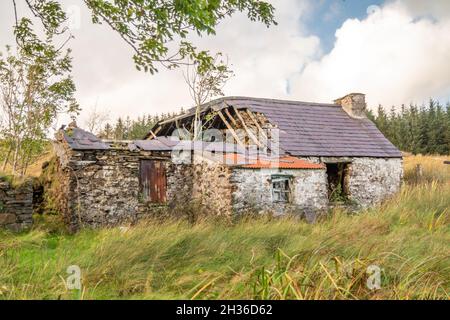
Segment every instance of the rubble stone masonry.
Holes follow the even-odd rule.
[[[307,170],[279,169],[245,169],[235,168],[233,172],[231,181],[235,187],[235,191],[233,195],[233,207],[235,212],[256,211],[262,213],[270,213],[275,215],[292,214],[303,216],[310,212],[318,213],[320,211],[326,209],[328,202],[325,170]],[[290,177],[291,185],[291,200],[287,203],[278,203],[273,201],[272,196],[271,179],[273,175],[278,175]]]
[[[5,227],[13,231],[21,231],[30,228],[32,224],[33,204],[33,188],[31,179],[26,181],[17,186],[13,186],[8,180],[3,177],[0,177],[0,227]]]

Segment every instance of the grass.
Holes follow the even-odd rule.
[[[417,161],[426,162],[423,166],[423,182],[408,180],[398,195],[379,206],[353,216],[338,210],[319,223],[309,224],[289,218],[273,220],[265,218],[243,220],[232,225],[213,221],[203,221],[192,226],[184,221],[146,221],[134,227],[97,230],[83,230],[75,235],[67,235],[58,227],[59,221],[57,216],[41,218],[32,231],[16,235],[0,230],[0,299],[254,299],[450,299],[450,180],[444,180],[449,170],[444,165],[428,164],[433,159],[412,157],[405,160],[406,179]],[[80,266],[82,274],[82,290],[68,290],[66,286],[67,268],[72,265]],[[371,290],[366,286],[373,279],[368,271],[372,265],[380,267],[380,290]],[[428,176],[437,177],[436,181],[428,182]]]
[[[50,160],[54,155],[53,146],[49,143],[45,148],[44,152],[40,155],[36,157],[28,167],[25,174],[29,177],[39,177],[42,171],[42,165],[46,162]],[[0,176],[11,176],[12,169],[10,163],[6,167],[4,172],[1,172],[2,168],[0,166]],[[2,164],[3,162],[3,157],[6,153],[6,151],[0,144],[0,158]],[[13,179],[22,179],[17,177],[16,177]]]
[[[444,161],[446,160],[450,161],[450,156],[437,156],[439,155],[429,156],[418,155],[416,156],[411,156],[405,157],[405,161],[404,166],[405,173],[404,177],[406,182],[411,184],[427,182],[432,182],[434,181],[444,183],[450,181],[450,165],[444,165]],[[417,170],[417,166],[420,166],[422,169],[422,175],[420,176]]]

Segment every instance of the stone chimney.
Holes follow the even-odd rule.
[[[352,117],[361,119],[362,118],[366,118],[365,112],[366,108],[365,95],[361,93],[352,93],[345,96],[334,101],[335,104],[341,105],[344,110]]]

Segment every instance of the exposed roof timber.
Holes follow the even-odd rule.
[[[223,109],[225,113],[231,121],[233,124],[234,125],[236,126],[237,125],[237,121],[234,118],[230,113],[228,109],[229,108],[225,108]]]
[[[370,120],[351,118],[338,104],[304,102],[242,97],[225,97],[210,102],[202,106],[201,113],[211,110],[217,111],[234,105],[238,110],[247,109],[255,115],[259,113],[264,115],[268,121],[279,129],[280,146],[284,151],[296,156],[374,157],[381,158],[401,158],[402,154],[396,147],[389,142]],[[158,135],[166,135],[170,129],[167,123],[174,123],[175,117],[164,121],[164,126]],[[190,110],[185,114],[175,119],[184,119],[190,117],[194,114],[194,110]],[[238,120],[232,111],[233,118]],[[224,121],[216,117],[216,121]],[[227,113],[223,112],[222,116]]]
[[[251,109],[247,109],[249,108],[245,109],[246,112],[249,116],[253,122],[265,139],[267,139],[267,136],[262,128],[259,123],[257,119],[250,110]]]
[[[163,127],[159,126],[158,126],[155,131],[151,130],[149,132],[144,138],[144,140],[146,140],[150,138],[156,139],[157,138],[157,134],[161,129]]]
[[[260,148],[264,148],[265,147],[254,135],[248,128],[244,120],[237,109],[233,106],[233,111],[234,109],[235,113],[241,122],[247,134],[255,144],[257,144]]]
[[[228,107],[230,106],[226,104],[226,100],[230,98],[221,98],[214,100],[205,104],[200,107],[200,114],[207,112],[209,110],[218,111]],[[161,125],[167,124],[169,123],[187,118],[194,116],[196,111],[196,107],[190,109],[185,113],[181,115],[162,121],[157,124]],[[240,97],[236,97],[234,98],[238,98]]]
[[[218,110],[217,113],[224,123],[234,138],[240,146],[245,148],[245,145],[240,139],[234,130],[228,122],[221,111],[222,110]]]

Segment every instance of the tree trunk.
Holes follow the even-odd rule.
[[[200,115],[200,106],[198,103],[197,105],[194,120],[193,139],[194,141],[201,140],[201,137],[198,136],[201,134]]]
[[[9,160],[10,154],[11,156],[12,149],[11,145],[8,150],[8,152],[4,160],[2,167],[2,168],[3,173],[6,169],[6,166]]]
[[[26,175],[27,171],[28,168],[31,161],[32,155],[32,151],[30,150],[27,151],[29,152],[24,152],[24,160],[22,168],[22,175]]]
[[[20,140],[19,137],[16,141],[16,142],[13,159],[12,170],[12,174],[15,175],[16,175],[18,161],[20,145]]]

